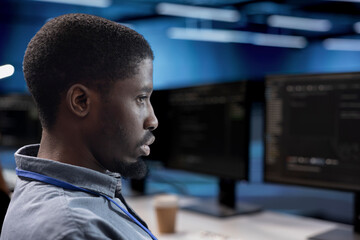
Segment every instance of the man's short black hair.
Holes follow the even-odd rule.
[[[49,129],[54,125],[62,94],[67,91],[70,86],[76,83],[81,83],[91,87],[95,87],[104,92],[113,82],[130,77],[136,73],[138,64],[143,60],[154,58],[151,48],[142,35],[127,27],[112,21],[96,16],[84,14],[67,14],[55,18],[49,21],[37,32],[28,45],[24,56],[23,67],[24,75],[29,89],[38,107],[40,119],[43,127]]]

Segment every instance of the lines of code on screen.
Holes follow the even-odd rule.
[[[265,179],[269,181],[313,186],[356,191],[360,190],[360,73],[349,73],[347,74],[324,74],[271,76],[267,79],[266,94],[266,136]]]

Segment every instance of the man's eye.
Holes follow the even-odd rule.
[[[137,99],[139,103],[144,103],[146,101],[147,97],[148,96],[139,96],[141,97],[137,97],[139,98]]]

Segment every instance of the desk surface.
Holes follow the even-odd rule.
[[[159,235],[157,229],[156,217],[153,207],[153,199],[150,195],[145,197],[140,197],[126,198],[130,205],[147,223],[151,231],[157,236],[159,240],[165,240],[188,239],[187,235],[202,231],[211,232],[229,237],[231,238],[213,238],[221,240],[225,239],[248,240],[305,240],[309,237],[337,227],[350,228],[348,225],[342,225],[331,222],[304,217],[284,214],[270,211],[264,211],[257,213],[226,218],[222,219],[182,210],[180,210],[177,219],[177,232],[174,234]],[[184,205],[189,200],[181,197],[180,205]]]

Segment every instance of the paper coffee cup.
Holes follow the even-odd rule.
[[[154,197],[154,207],[155,209],[159,233],[174,233],[176,228],[176,217],[178,209],[178,198],[176,195],[172,195],[168,194],[170,195],[158,195]]]

